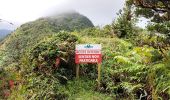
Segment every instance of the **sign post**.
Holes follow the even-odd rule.
[[[75,63],[77,64],[76,67],[76,78],[79,78],[79,64],[91,63],[96,64],[94,63],[98,64],[98,69],[97,67],[98,72],[98,76],[97,80],[98,84],[98,89],[100,88],[100,84],[101,70],[102,55],[101,52],[101,45],[99,44],[78,44],[77,46],[76,44],[75,59]]]
[[[80,67],[78,63],[76,66],[76,77],[78,80],[79,76],[79,67]]]
[[[97,79],[98,83],[98,90],[100,88],[100,84],[101,76],[101,64],[98,64],[98,81]]]

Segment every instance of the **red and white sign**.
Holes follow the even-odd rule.
[[[101,45],[99,44],[78,44],[80,45],[76,45],[75,57],[75,61],[77,64],[84,63],[101,63],[102,59],[101,49]]]

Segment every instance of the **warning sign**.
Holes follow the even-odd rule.
[[[101,45],[99,44],[78,44],[80,45],[76,45],[75,57],[75,61],[77,64],[84,63],[101,63],[102,58],[101,51]]]

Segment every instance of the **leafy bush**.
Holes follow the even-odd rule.
[[[143,46],[145,47],[135,47],[128,55],[135,57],[131,59],[133,59],[138,62],[145,63],[148,64],[148,63],[152,63],[158,61],[159,61],[163,58],[160,52],[157,50],[151,47]],[[138,58],[138,61],[137,60]]]
[[[108,25],[103,28],[98,27],[88,28],[81,31],[80,30],[80,34],[78,35],[82,36],[86,36],[97,37],[112,37],[113,35],[112,29],[110,25]]]
[[[77,37],[66,32],[60,32],[55,34],[46,40],[39,43],[31,50],[30,55],[31,60],[30,58],[35,71],[35,69],[39,71],[48,74],[46,73],[51,73],[57,69],[59,67],[68,67],[73,68],[74,66],[74,56],[75,42],[77,41]],[[59,64],[60,65],[56,65],[56,59],[60,59]],[[67,66],[68,65],[70,66]]]

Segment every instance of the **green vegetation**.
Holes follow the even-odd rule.
[[[94,27],[90,20],[80,14],[74,13],[67,13],[56,16],[38,19],[36,21],[24,24],[4,40],[4,41],[0,46],[0,90],[0,99],[19,100],[42,100],[40,99],[49,100],[73,100],[77,99],[84,100],[133,100],[137,99],[144,100],[166,100],[170,99],[170,56],[169,43],[166,43],[168,37],[156,34],[152,30],[151,32],[143,29],[137,28],[135,25],[137,18],[127,18],[133,12],[126,9],[125,8],[118,18],[113,23],[102,28],[98,27]],[[99,91],[97,88],[97,72],[95,64],[80,64],[80,79],[75,79],[75,70],[74,55],[75,45],[81,43],[93,43],[102,45],[102,56],[103,54],[101,84]]]

